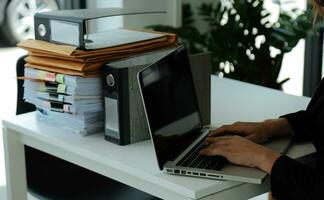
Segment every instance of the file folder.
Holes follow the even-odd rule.
[[[91,34],[89,28],[89,24],[95,20],[101,18],[105,18],[109,21],[109,17],[117,16],[134,15],[154,14],[161,13],[167,13],[163,11],[154,11],[132,10],[120,8],[98,8],[94,9],[86,9],[64,10],[60,10],[45,12],[36,13],[34,17],[35,33],[35,39],[40,40],[46,41],[51,43],[66,44],[75,46],[81,49],[97,49],[99,44],[99,49],[107,46],[111,46],[111,44],[107,44],[101,45],[105,40],[100,39],[105,35],[99,33]],[[156,34],[151,34],[147,33],[147,37],[140,39],[143,40],[148,40],[164,36]]]
[[[74,46],[68,45],[62,45],[50,43],[45,41],[28,39],[17,44],[17,46],[28,51],[28,55],[41,57],[52,58],[71,61],[89,63],[93,63],[97,62],[105,63],[109,61],[130,57],[137,54],[146,52],[158,49],[171,47],[177,45],[177,39],[175,34],[169,33],[165,33],[158,32],[166,37],[156,39],[117,46],[111,47],[107,47],[102,49],[90,50],[81,50]]]

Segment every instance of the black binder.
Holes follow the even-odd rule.
[[[132,10],[120,8],[97,8],[95,9],[86,9],[64,10],[59,10],[46,12],[36,13],[34,17],[35,33],[35,39],[50,42],[52,43],[65,44],[76,46],[81,49],[86,49],[86,44],[93,42],[88,39],[89,31],[89,22],[96,19],[101,18],[107,18],[115,16],[137,15],[148,14],[167,13],[163,11],[154,11]]]
[[[105,114],[105,139],[120,145],[125,145],[149,139],[150,137],[142,99],[140,95],[138,78],[137,77],[139,71],[162,58],[177,49],[175,48],[171,48],[138,55],[134,57],[111,63],[109,63],[104,66],[104,92]],[[211,59],[210,54],[203,54],[189,56],[196,92],[198,96],[199,109],[202,115],[202,119],[203,125],[210,125],[210,91]]]

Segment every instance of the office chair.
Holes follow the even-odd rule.
[[[48,154],[27,146],[25,147],[25,148],[27,183],[28,191],[36,197],[40,199],[63,199],[82,200],[91,199],[99,200],[103,199],[122,200],[136,199],[147,200],[153,200],[160,199],[143,192],[93,172]],[[23,101],[23,81],[18,79],[17,101],[16,115],[36,110],[35,106]],[[25,56],[18,59],[16,67],[17,77],[23,76],[24,72]]]

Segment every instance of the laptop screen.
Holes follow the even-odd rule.
[[[197,98],[195,92],[189,61],[185,47],[179,47],[161,59],[139,73],[139,80],[141,88],[147,116],[160,169],[163,169],[163,165],[168,161],[173,160],[191,144],[201,133],[202,124],[198,107]]]

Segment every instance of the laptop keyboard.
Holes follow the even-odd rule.
[[[188,167],[193,168],[205,169],[218,170],[218,171],[222,169],[225,165],[228,162],[226,158],[222,156],[204,156],[199,154],[200,150],[202,150],[205,146],[202,139],[202,141],[195,146],[192,150],[177,163],[176,166]]]

